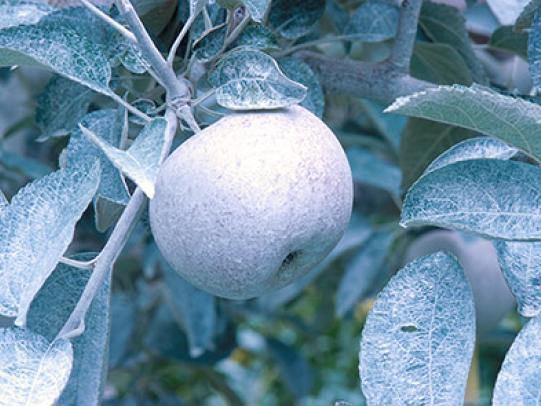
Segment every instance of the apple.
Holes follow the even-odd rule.
[[[482,337],[494,330],[506,314],[511,311],[515,304],[514,298],[503,277],[498,261],[497,254],[492,242],[474,236],[453,231],[439,230],[428,232],[415,240],[408,248],[405,257],[405,262],[409,263],[415,258],[440,251],[445,251],[454,255],[462,266],[471,284],[476,308],[477,336]]]
[[[353,189],[351,171],[343,149],[330,129],[318,118],[300,105],[281,110],[239,112],[228,115],[183,143],[164,163],[158,175],[155,197],[151,200],[149,210],[151,229],[159,249],[172,268],[197,287],[218,296],[233,299],[248,299],[282,287],[303,275],[325,258],[340,239],[349,221],[352,209]]]

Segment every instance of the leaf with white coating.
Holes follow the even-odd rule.
[[[379,295],[367,318],[361,339],[360,362],[360,372],[363,392],[369,405],[458,405],[463,406],[466,383],[474,346],[475,334],[475,314],[472,291],[462,269],[456,260],[449,255],[440,252],[414,260],[395,275]]]
[[[0,233],[3,237],[0,241],[0,314],[10,317],[17,316],[16,325],[25,325],[26,315],[32,300],[52,271],[72,241],[75,225],[89,204],[97,189],[100,169],[97,161],[77,165],[69,169],[62,169],[29,184],[19,191],[13,198],[10,205],[0,214]]]
[[[487,0],[488,5],[501,23],[503,25],[512,25],[514,24],[524,8],[529,2],[531,0]]]
[[[0,189],[0,214],[9,204],[9,203],[3,192]]]
[[[395,37],[397,28],[399,16],[399,9],[393,2],[385,0],[368,0],[361,5],[352,15],[349,22],[344,29],[344,34],[351,38],[367,42],[377,42],[386,40]]]
[[[55,10],[46,3],[40,3],[32,1],[16,0],[0,0],[0,29],[6,28],[19,25],[29,25],[38,23],[41,19]]]
[[[528,35],[527,60],[529,64],[529,69],[533,84],[537,88],[541,87],[541,47],[540,43],[541,39],[541,12],[537,11],[534,16],[532,27]]]
[[[429,173],[418,180],[407,193],[402,210],[401,225],[405,227],[430,225],[475,233],[485,237],[512,240],[541,240],[541,169],[525,163],[488,159],[480,159],[457,162]]]
[[[518,308],[518,312],[525,317],[535,317],[541,313],[541,242],[525,242],[505,241],[499,240],[494,243],[497,250],[499,262],[505,279],[517,301]]]
[[[258,50],[242,48],[231,51],[222,59],[209,77],[209,83],[216,88],[217,103],[224,107],[234,110],[269,109],[275,109],[294,105],[303,101],[307,93],[306,87],[288,78],[283,74],[275,60],[270,56]]]
[[[494,390],[492,406],[535,406],[540,404],[541,398],[541,317],[537,317],[528,322],[523,328],[518,335],[507,353],[496,381]]]
[[[268,8],[270,4],[271,0],[242,0],[242,2],[248,11],[252,20],[258,22],[262,21]]]
[[[0,406],[53,405],[59,397],[67,382],[71,371],[73,359],[73,350],[69,341],[63,339],[50,342],[42,336],[29,330],[15,327],[0,330]]]
[[[125,151],[117,148],[109,144],[99,137],[92,131],[80,125],[81,132],[100,148],[114,166],[120,170],[134,181],[145,193],[149,198],[153,198],[155,191],[155,183],[160,165],[160,163],[164,155],[165,132],[167,124],[166,120],[162,118],[156,118],[146,125],[129,149]]]
[[[470,129],[488,135],[498,138],[522,150],[537,160],[541,160],[541,138],[537,136],[541,119],[541,106],[519,98],[502,95],[488,88],[477,85],[469,87],[456,85],[452,86],[442,86],[399,98],[385,111],[394,112],[413,117],[423,118]]]
[[[435,159],[425,170],[424,175],[431,172],[456,162],[475,159],[494,159],[507,160],[513,157],[519,151],[515,148],[510,146],[496,138],[486,137],[478,137],[465,140],[453,146]]]

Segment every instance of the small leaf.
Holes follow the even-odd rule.
[[[399,16],[399,10],[395,3],[387,0],[368,0],[361,5],[351,16],[349,21],[344,30],[344,34],[351,38],[366,42],[377,42],[386,40],[395,37],[397,28]]]
[[[541,138],[536,136],[541,120],[541,106],[521,99],[502,95],[480,85],[473,85],[469,88],[459,85],[454,86],[442,86],[397,99],[391,106],[387,108],[386,112],[395,112],[409,116],[428,119],[470,129],[488,135],[496,137],[522,150],[536,159],[541,160]]]
[[[539,403],[539,399],[541,399],[541,387],[539,383],[541,380],[541,317],[537,317],[528,322],[518,335],[507,353],[495,383],[492,406],[505,406],[509,405],[518,406],[533,406]]]
[[[304,100],[307,92],[306,87],[289,79],[281,72],[276,61],[268,55],[256,50],[240,48],[232,51],[222,58],[209,78],[210,84],[216,88],[217,103],[224,107],[235,110],[266,109],[275,109],[296,104]]]
[[[378,272],[380,272],[388,253],[388,251],[393,240],[393,235],[387,232],[376,232],[359,248],[357,253],[353,257],[346,266],[346,270],[341,280],[336,296],[336,313],[338,317],[342,317],[358,303],[362,300],[372,287]]]
[[[203,62],[207,62],[211,60],[223,49],[228,29],[226,24],[224,23],[214,27],[207,31],[193,43],[193,48],[197,59]]]
[[[409,120],[405,128],[400,141],[399,160],[402,173],[402,188],[407,189],[421,176],[426,167],[441,154],[454,145],[473,136],[474,133],[465,129],[442,124],[431,121],[413,118]]]
[[[75,225],[89,204],[97,189],[99,177],[99,165],[95,160],[93,165],[86,163],[67,169],[60,170],[29,184],[16,194],[7,209],[3,211],[0,220],[2,239],[0,243],[0,313],[10,317],[17,316],[16,325],[25,325],[27,312],[33,299],[71,242],[73,236]]]
[[[535,87],[540,88],[541,86],[541,44],[540,46],[541,38],[541,12],[538,10],[535,14],[532,27],[529,33],[528,40],[528,46],[527,53],[530,73],[532,78],[533,83]]]
[[[300,60],[295,58],[283,58],[279,60],[279,64],[285,74],[292,80],[307,87],[307,94],[304,100],[300,104],[307,109],[320,118],[323,116],[325,105],[325,100],[323,90],[318,78],[309,66]]]
[[[429,173],[418,180],[407,193],[402,210],[401,223],[403,227],[430,225],[475,233],[488,237],[515,240],[532,240],[541,239],[541,169],[524,163],[489,159],[480,159],[457,162]]]
[[[47,4],[33,1],[15,0],[0,0],[0,29],[6,28],[19,25],[29,25],[38,23],[42,18],[56,10]]]
[[[518,308],[518,312],[525,317],[535,317],[541,313],[541,243],[537,242],[517,242],[496,240],[495,245],[498,253],[498,257],[503,274],[506,281],[517,301]]]
[[[466,26],[466,22],[463,13],[456,8],[443,4],[437,4],[433,2],[423,2],[419,22],[420,26],[425,34],[435,43],[444,44],[449,45],[458,52],[463,59],[471,74],[473,81],[480,83],[487,83],[487,78],[482,65],[476,56]],[[449,84],[459,83],[458,81]]]
[[[416,42],[411,61],[411,75],[416,78],[430,81],[434,83],[445,85],[458,83],[467,85],[471,84],[473,80],[471,72],[464,60],[457,50],[446,44],[422,42]]]
[[[102,48],[70,28],[62,24],[62,20],[58,19],[51,20],[45,19],[36,24],[12,27],[0,30],[0,66],[27,65],[45,65],[57,73],[101,93],[108,95],[111,91],[108,86],[111,76],[111,70],[107,56],[103,53]]]
[[[453,146],[436,158],[425,170],[424,175],[431,172],[456,162],[475,159],[494,159],[507,160],[513,157],[518,151],[517,149],[509,146],[498,139],[489,137],[478,137],[465,140]]]
[[[242,0],[243,4],[249,12],[251,19],[257,22],[262,22],[263,18],[265,15],[270,4],[271,0]]]
[[[518,55],[526,60],[528,57],[528,34],[515,32],[511,26],[501,26],[492,35],[488,44],[491,48],[507,51]]]
[[[233,48],[244,46],[245,47],[263,50],[276,50],[280,49],[272,32],[266,26],[259,24],[250,24],[244,29],[235,42]]]
[[[0,392],[2,396],[0,400],[0,406],[53,405],[60,395],[69,378],[73,360],[73,352],[70,342],[64,339],[51,342],[30,330],[15,328],[0,329]]]
[[[325,8],[325,0],[273,0],[269,17],[270,24],[275,27],[277,32],[285,38],[290,39],[297,39],[311,32],[314,26],[323,15]]]
[[[436,253],[413,261],[397,273],[378,296],[373,308],[368,315],[362,335],[360,355],[360,372],[363,391],[369,405],[437,405],[462,405],[475,339],[475,313],[471,288],[461,267],[453,257],[443,253]]]
[[[401,172],[399,168],[375,155],[365,148],[353,147],[347,150],[347,154],[348,160],[352,169],[353,181],[380,188],[388,192],[395,197],[400,197]]]
[[[36,112],[36,122],[42,132],[40,139],[43,140],[51,137],[55,137],[67,135],[71,131],[75,129],[77,124],[86,113],[93,98],[95,93],[86,87],[60,76],[54,76],[49,82],[43,92],[38,96]]]
[[[163,287],[166,298],[171,305],[171,309],[175,317],[181,324],[188,338],[190,349],[190,355],[195,358],[200,356],[207,350],[214,350],[214,345],[213,341],[216,328],[216,310],[215,297],[196,288],[185,280],[179,275],[169,266],[162,261],[162,268],[164,276],[164,282]]]
[[[100,159],[101,177],[100,183],[94,204],[95,210],[101,198],[108,200],[117,204],[123,205],[127,204],[129,197],[127,187],[120,173],[111,163],[101,150],[97,147],[77,128],[71,135],[69,143],[67,148],[66,159],[68,167],[81,161]],[[119,146],[122,130],[122,121],[117,110],[109,109],[104,109],[91,112],[82,118],[80,124],[94,133],[111,145]]]
[[[99,404],[107,370],[107,346],[109,335],[109,306],[110,282],[109,277],[102,285],[93,301],[86,317],[84,334],[73,340],[73,368],[68,382],[57,404],[62,405],[89,406]],[[91,271],[59,264],[37,295],[30,308],[28,315],[28,326],[31,330],[40,334],[49,340],[54,339],[72,312],[91,274]],[[95,254],[83,254],[73,259],[86,260],[93,258]]]
[[[167,125],[167,121],[163,118],[156,118],[147,124],[127,151],[121,150],[109,144],[99,137],[93,132],[81,125],[80,128],[84,135],[100,148],[114,166],[120,170],[127,176],[131,178],[145,193],[149,198],[153,198],[155,190],[155,181],[157,176],[161,161],[164,155],[165,132]]]
[[[309,394],[313,385],[313,373],[309,363],[303,356],[292,347],[287,345],[280,341],[275,339],[269,338],[267,341],[267,347],[270,354],[276,361],[282,380],[289,390],[294,394],[297,399],[301,399]]]

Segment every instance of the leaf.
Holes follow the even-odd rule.
[[[163,261],[161,261],[164,278],[163,290],[166,298],[170,304],[172,313],[182,326],[188,338],[190,350],[190,355],[194,358],[201,356],[205,351],[214,349],[214,343],[213,341],[216,328],[216,305],[214,296],[207,293],[196,288],[185,280]]]
[[[498,254],[499,262],[505,279],[517,301],[518,308],[518,312],[525,317],[535,317],[541,313],[541,243],[537,242],[515,242],[496,240],[495,244]]]
[[[197,59],[203,62],[207,62],[211,60],[224,48],[224,44],[228,30],[227,25],[223,23],[208,30],[192,44]]]
[[[380,158],[366,149],[357,147],[352,147],[347,150],[347,157],[351,167],[354,182],[362,183],[382,189],[390,193],[392,196],[399,197],[400,193],[401,174],[399,168]]]
[[[439,84],[453,84],[457,83],[470,85],[473,80],[471,72],[460,54],[453,47],[443,44],[438,44],[423,42],[417,42],[414,47],[414,50],[411,61],[411,73],[413,77]]]
[[[465,140],[453,146],[436,158],[427,168],[424,172],[424,175],[431,172],[456,162],[475,159],[496,159],[507,160],[513,157],[519,151],[515,148],[510,146],[496,138],[486,137],[477,137]]]
[[[311,32],[314,26],[323,15],[325,8],[325,0],[273,0],[269,16],[269,21],[279,34],[288,39],[297,39]]]
[[[473,81],[484,84],[488,82],[487,78],[482,65],[475,54],[472,45],[466,26],[466,22],[462,12],[456,8],[447,5],[430,2],[423,2],[420,16],[419,23],[423,31],[433,42],[448,45],[455,49],[462,57],[471,74]]]
[[[426,167],[443,152],[459,142],[469,138],[475,135],[471,131],[430,121],[418,119],[410,119],[405,128],[400,143],[399,160],[402,173],[402,188],[406,190],[421,176]]]
[[[294,394],[297,399],[301,399],[309,394],[313,386],[313,372],[307,360],[298,352],[292,347],[287,345],[280,341],[269,337],[266,341],[268,350],[270,354],[276,361],[282,380],[289,390]]]
[[[67,135],[70,131],[76,128],[77,124],[86,113],[95,94],[89,89],[72,81],[60,76],[54,76],[49,82],[42,93],[37,97],[36,122],[42,132],[40,138],[42,140],[49,138]]]
[[[528,57],[528,34],[515,32],[511,26],[501,26],[492,35],[488,43],[491,48],[507,51],[518,55],[526,60]]]
[[[303,85],[307,88],[307,93],[305,98],[300,104],[307,109],[320,118],[322,118],[325,107],[325,100],[323,90],[318,78],[309,66],[301,60],[292,57],[290,58],[282,58],[278,61],[281,68],[287,77],[294,81]]]
[[[519,16],[526,5],[528,4],[529,0],[487,0],[488,5],[501,23],[503,25],[513,25]]]
[[[541,379],[541,317],[530,320],[520,332],[507,353],[495,383],[492,406],[505,406],[509,405],[518,406],[533,406],[539,403],[539,399],[541,399],[541,387],[539,383]]]
[[[71,168],[59,170],[24,187],[14,196],[9,206],[0,216],[0,227],[2,238],[0,245],[0,314],[11,317],[17,316],[16,324],[20,326],[25,325],[27,312],[34,297],[53,270],[72,240],[75,225],[89,204],[97,189],[99,177],[99,165],[95,160],[91,166],[90,161]]]
[[[344,29],[344,34],[351,38],[365,42],[378,42],[393,38],[396,34],[399,16],[399,9],[393,2],[385,0],[367,0],[352,14],[348,23]]]
[[[370,100],[361,100],[360,102],[363,109],[369,117],[370,120],[377,130],[395,150],[399,149],[401,134],[407,122],[407,118],[397,114],[383,114],[384,107],[378,103]]]
[[[74,30],[62,24],[62,20],[49,20],[45,19],[37,24],[12,27],[0,30],[0,66],[25,65],[42,65],[48,67],[57,73],[103,94],[110,95],[111,91],[108,86],[111,76],[111,70],[108,60],[101,47],[95,44]]]
[[[453,86],[442,86],[397,99],[386,111],[399,113],[409,116],[423,118],[470,129],[488,135],[496,137],[520,149],[534,158],[541,161],[541,138],[536,136],[541,120],[541,106],[518,98],[501,95],[487,88],[474,84],[469,88],[457,85]]]
[[[29,25],[38,23],[41,19],[54,11],[54,8],[50,7],[48,4],[31,1],[17,0],[0,0],[0,29],[6,28],[19,25]]]
[[[287,78],[281,71],[276,61],[268,55],[256,50],[240,48],[232,51],[222,58],[215,69],[209,76],[209,83],[216,88],[217,103],[224,107],[234,110],[269,109],[274,109],[293,105],[303,101],[307,93],[306,87]]]
[[[43,337],[29,330],[14,327],[0,330],[0,392],[2,396],[0,400],[0,406],[53,405],[61,393],[68,380],[72,366],[73,358],[73,351],[69,341],[63,339],[50,342]]]
[[[351,260],[346,266],[346,270],[340,282],[336,296],[336,313],[338,317],[342,317],[348,312],[361,300],[362,300],[372,287],[378,272],[380,272],[386,258],[394,236],[390,233],[381,231],[373,234],[358,250]]]
[[[266,26],[259,24],[250,24],[243,30],[234,44],[233,48],[244,46],[245,47],[253,48],[263,50],[278,50],[280,48],[273,33]]]
[[[532,79],[534,86],[538,88],[541,87],[541,47],[540,43],[541,39],[541,12],[537,11],[534,18],[532,27],[529,34],[528,39],[528,47],[527,51],[528,57],[529,69]]]
[[[463,405],[468,372],[473,352],[475,336],[475,312],[471,288],[461,267],[453,257],[442,252],[420,258],[410,263],[396,274],[378,296],[373,308],[368,315],[362,335],[360,355],[360,372],[363,390],[368,404],[381,405]]]
[[[9,204],[7,199],[2,191],[0,189],[0,216],[4,209],[6,209]]]
[[[243,5],[245,6],[249,13],[251,18],[258,23],[262,22],[265,15],[270,4],[271,0],[242,0]]]
[[[68,167],[82,161],[100,159],[101,177],[99,186],[94,204],[95,210],[102,198],[121,205],[127,204],[129,197],[127,187],[120,173],[109,160],[105,154],[88,139],[78,127],[71,135],[66,154],[66,159]],[[83,117],[80,124],[94,133],[111,145],[118,146],[120,142],[122,127],[120,115],[117,110],[109,109],[104,109],[92,112]]]
[[[28,156],[13,153],[0,149],[0,162],[4,168],[13,171],[18,172],[31,179],[39,178],[48,174],[53,170],[48,166]]]
[[[166,152],[164,151],[165,137],[165,131],[167,126],[167,122],[163,117],[154,119],[145,126],[132,145],[126,151],[116,148],[103,140],[90,130],[82,126],[80,128],[84,135],[97,145],[114,166],[120,170],[137,184],[145,193],[150,198],[154,198],[155,187],[155,183],[162,159]]]
[[[419,179],[407,193],[402,210],[401,223],[403,227],[430,225],[475,233],[491,238],[497,238],[513,240],[532,240],[541,239],[541,169],[524,163],[489,159],[480,159],[457,162],[427,174]]]
[[[86,406],[97,405],[100,401],[107,369],[107,347],[109,336],[109,311],[110,279],[108,278],[102,285],[93,301],[86,317],[84,334],[73,340],[73,368],[68,382],[58,403],[60,405],[69,405]],[[45,283],[32,303],[28,315],[28,327],[49,340],[54,339],[72,312],[91,274],[91,271],[59,264],[55,270]],[[93,258],[94,254],[78,255],[75,259],[85,260]]]
[[[541,0],[530,0],[526,6],[522,10],[513,27],[514,32],[522,32],[527,29],[531,26],[536,12],[541,6]]]

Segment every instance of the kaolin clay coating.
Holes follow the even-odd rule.
[[[218,296],[234,299],[252,298],[286,285],[307,272],[324,258],[340,239],[351,216],[353,193],[351,173],[345,154],[335,136],[323,122],[302,107],[295,106],[284,110],[235,113],[223,118],[183,143],[165,162],[158,176],[155,196],[150,203],[150,224],[158,247],[169,264],[182,276],[197,287]]]

